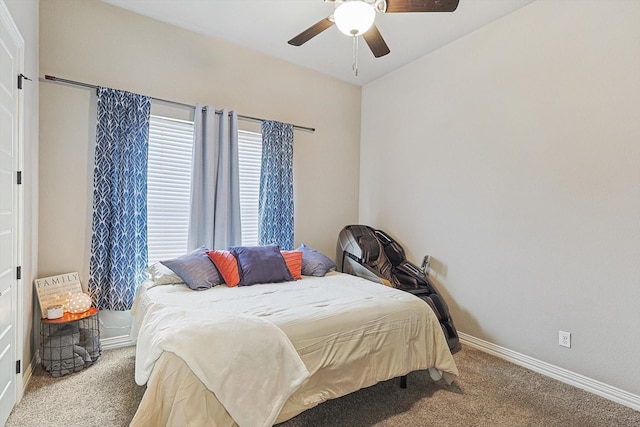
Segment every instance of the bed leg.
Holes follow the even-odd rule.
[[[408,376],[404,375],[400,377],[400,388],[405,389],[407,388],[407,377]]]

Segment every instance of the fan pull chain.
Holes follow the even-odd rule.
[[[353,50],[352,69],[354,70],[356,78],[358,75],[358,44],[359,46],[358,40],[359,36],[353,36]]]

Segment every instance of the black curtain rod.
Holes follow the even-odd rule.
[[[94,89],[96,89],[100,86],[61,78],[54,76],[49,75],[45,75],[41,81],[47,81],[58,82],[78,86]],[[167,100],[159,98],[151,97],[151,99],[157,101],[171,104],[189,108],[195,108],[194,105],[187,104],[179,102]],[[267,120],[264,119],[248,116],[238,114],[238,118],[244,120],[249,121],[262,122]],[[310,132],[315,132],[315,128],[308,127],[296,125],[293,125],[294,129],[299,130]],[[221,113],[221,110],[216,110],[216,113]]]

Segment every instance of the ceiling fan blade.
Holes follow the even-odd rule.
[[[367,44],[376,58],[386,55],[391,52],[381,34],[374,24],[368,31],[363,34],[363,38],[364,38]]]
[[[328,18],[323,19],[302,32],[287,42],[291,45],[300,46],[308,41],[325,30],[334,25],[334,22]]]
[[[387,6],[386,13],[418,12],[452,12],[456,10],[459,0],[386,0]]]

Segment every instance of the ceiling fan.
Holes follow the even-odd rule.
[[[289,45],[300,46],[335,24],[342,33],[354,37],[354,69],[357,73],[356,57],[357,53],[357,37],[361,35],[376,58],[386,55],[391,52],[374,22],[376,13],[434,12],[452,12],[456,10],[459,0],[323,0],[328,3],[334,3],[335,7],[334,13],[318,22],[288,41]]]

